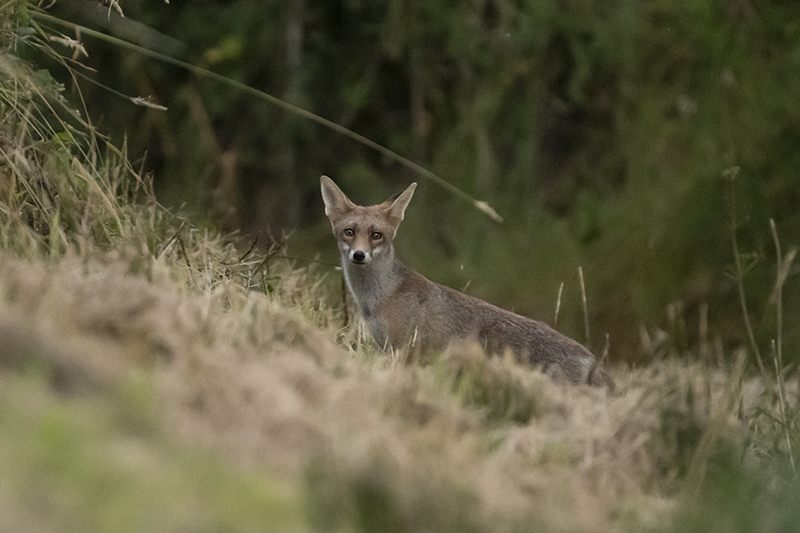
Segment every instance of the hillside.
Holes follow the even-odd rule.
[[[748,531],[793,531],[800,521],[800,490],[792,455],[797,453],[798,380],[753,375],[744,349],[696,361],[667,354],[640,368],[611,368],[616,391],[560,385],[533,369],[502,359],[487,360],[474,346],[454,346],[426,366],[400,364],[380,353],[344,325],[337,271],[289,259],[292,240],[264,255],[234,248],[233,240],[164,209],[154,199],[149,177],[136,171],[123,148],[111,146],[68,102],[59,84],[6,49],[0,63],[0,531]]]

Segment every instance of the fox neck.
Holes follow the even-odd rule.
[[[370,318],[381,301],[393,293],[400,284],[406,268],[395,256],[393,247],[391,245],[379,255],[375,256],[369,264],[357,264],[352,262],[344,252],[341,257],[346,283],[365,318]]]

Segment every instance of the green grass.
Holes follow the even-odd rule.
[[[0,528],[9,531],[223,531],[264,531],[266,526],[282,531],[307,531],[297,488],[265,474],[233,468],[216,456],[170,439],[162,431],[148,391],[140,384],[130,383],[121,391],[76,395],[57,393],[42,375],[32,372],[4,376],[0,404],[0,455],[3,459],[4,471],[0,495]]]
[[[340,279],[292,263],[289,252],[243,255],[228,238],[160,208],[147,181],[127,163],[125,151],[107,145],[95,130],[66,108],[57,84],[7,53],[0,60],[0,295],[0,530],[67,531],[790,531],[797,524],[800,494],[791,456],[798,450],[798,379],[791,373],[782,381],[746,371],[737,350],[721,354],[730,366],[717,367],[665,342],[661,360],[637,369],[612,368],[616,392],[557,384],[537,371],[502,358],[487,360],[475,346],[454,346],[424,366],[398,364],[371,347],[352,327],[344,330]]]

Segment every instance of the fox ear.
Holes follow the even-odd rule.
[[[404,213],[412,197],[417,184],[413,182],[411,185],[394,199],[387,200],[385,210],[389,222],[397,228],[404,218]]]
[[[323,175],[320,179],[321,191],[325,207],[325,214],[332,220],[345,214],[355,208],[355,204],[348,198],[330,178]]]

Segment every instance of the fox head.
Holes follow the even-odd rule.
[[[349,199],[329,177],[323,175],[320,180],[322,196],[325,206],[325,212],[330,221],[343,258],[355,265],[367,265],[379,258],[392,255],[392,243],[417,184],[413,182],[405,191],[392,197],[381,204],[372,206],[358,206]]]

